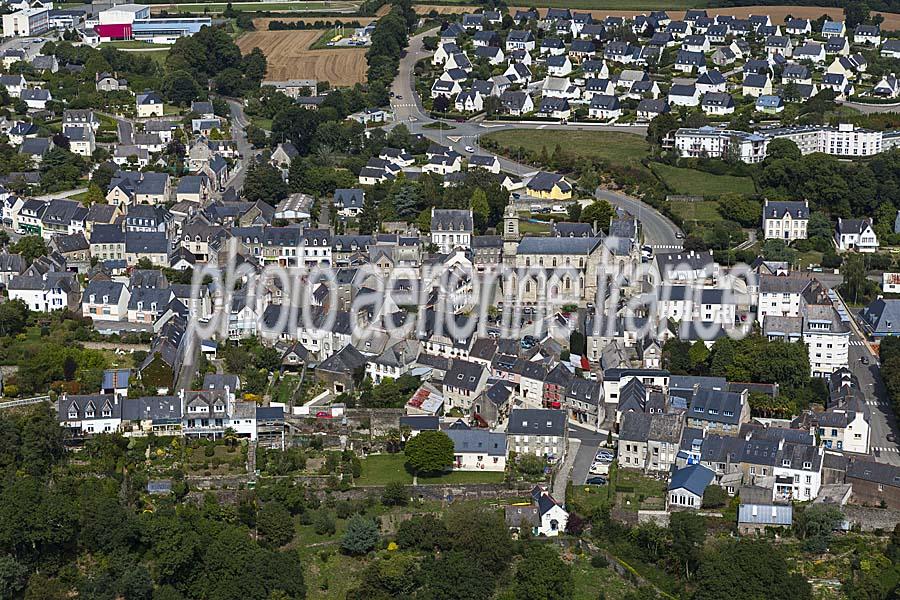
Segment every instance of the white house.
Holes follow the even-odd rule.
[[[455,428],[446,429],[445,433],[450,437],[454,444],[454,461],[452,465],[454,470],[467,471],[486,471],[501,472],[505,471],[507,454],[507,437],[505,433],[480,429],[472,429],[467,426],[462,426]]]
[[[705,490],[715,477],[715,473],[703,465],[693,464],[677,470],[671,476],[667,491],[666,504],[668,509],[686,509],[699,510],[702,505],[702,501]]]
[[[839,217],[837,223],[835,235],[835,242],[839,250],[845,251],[852,250],[856,250],[860,252],[874,252],[879,246],[878,240],[873,228],[873,223],[871,218],[856,219],[843,219]]]
[[[765,239],[779,239],[789,242],[794,240],[807,238],[807,227],[809,219],[809,207],[807,201],[772,201],[766,200],[764,204],[762,223]]]
[[[556,536],[565,531],[567,524],[569,514],[565,510],[560,503],[555,500],[544,486],[536,486],[532,491],[532,501],[537,510],[539,518],[539,523],[536,527],[533,533],[550,537]]]

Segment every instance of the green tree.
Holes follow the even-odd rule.
[[[718,508],[724,506],[728,503],[728,496],[726,491],[720,486],[714,484],[708,486],[704,492],[702,502],[702,508]]]
[[[11,336],[16,335],[24,331],[26,325],[29,312],[26,304],[20,299],[0,303],[0,336]]]
[[[279,501],[269,501],[262,505],[258,512],[257,521],[257,528],[267,547],[278,548],[290,542],[294,535],[294,524],[290,513]]]
[[[813,597],[811,587],[804,577],[790,572],[784,552],[777,546],[763,541],[745,540],[743,541],[722,543],[705,555],[696,577],[696,587],[693,600],[719,600],[737,595],[745,600],[809,600]]]
[[[454,455],[454,443],[443,431],[423,431],[408,441],[404,451],[407,459],[407,463],[414,472],[421,473],[436,473],[441,472],[453,465]]]
[[[710,352],[702,340],[698,340],[691,345],[688,353],[693,373],[705,371]]]
[[[487,197],[483,189],[477,188],[472,194],[470,206],[472,211],[476,229],[480,232],[484,232],[490,213]]]
[[[336,524],[334,516],[331,511],[323,508],[317,511],[313,521],[314,531],[320,535],[334,535],[336,528]]]
[[[866,297],[868,287],[864,259],[861,255],[855,254],[849,254],[843,264],[841,270],[843,277],[843,282],[841,286],[841,291],[845,298],[854,304],[858,304],[860,300]]]
[[[346,530],[341,542],[341,547],[344,552],[353,555],[362,555],[366,554],[375,548],[379,541],[380,537],[378,525],[373,519],[363,515],[357,514],[349,519]]]
[[[864,1],[854,1],[848,3],[844,8],[844,13],[847,29],[850,30],[854,29],[859,25],[863,24],[869,20],[870,14],[869,6]]]
[[[611,219],[614,215],[614,211],[610,203],[604,200],[596,200],[583,209],[580,216],[580,221],[584,223],[596,223],[598,229],[603,231],[608,232]]]
[[[691,373],[691,361],[689,353],[691,349],[691,343],[673,336],[666,341],[663,347],[663,361],[667,369],[674,374],[685,375]]]
[[[243,195],[250,202],[262,201],[274,205],[289,195],[289,190],[278,169],[266,163],[254,162],[248,167],[243,189]]]
[[[380,226],[378,210],[374,195],[370,193],[366,195],[359,217],[359,230],[361,235],[367,235],[379,232]]]
[[[15,598],[24,589],[27,579],[28,569],[20,563],[10,554],[0,555],[0,597],[7,598]]]
[[[390,482],[385,487],[382,493],[381,500],[382,504],[386,506],[405,506],[408,502],[410,493],[406,486],[398,482]]]
[[[10,253],[21,254],[26,261],[30,264],[36,259],[47,254],[47,248],[42,236],[29,235],[21,238],[9,247]]]
[[[199,88],[196,82],[189,72],[183,70],[170,73],[163,79],[162,91],[165,96],[170,102],[179,106],[189,106],[191,102],[199,99]]]
[[[558,553],[553,546],[541,545],[527,547],[523,554],[523,559],[517,564],[515,579],[515,597],[520,600],[564,600],[573,598],[574,592],[574,587],[572,579],[571,568],[561,560]]]
[[[671,548],[673,560],[679,564],[684,569],[685,577],[689,578],[700,562],[702,548],[706,533],[706,527],[704,518],[692,512],[678,512],[672,514],[670,520],[670,531],[672,538]]]
[[[754,228],[758,227],[761,221],[762,207],[758,200],[747,198],[739,194],[733,193],[726,193],[720,198],[718,209],[723,218],[737,222],[744,227],[749,227]]]
[[[447,528],[441,520],[430,514],[416,515],[400,524],[397,535],[397,542],[400,547],[406,549],[417,549],[430,552],[439,549],[448,549],[451,542]]]

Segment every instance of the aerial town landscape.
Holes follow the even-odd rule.
[[[896,0],[806,0],[798,5],[692,0],[542,0],[535,6],[509,6],[501,1],[334,0],[141,3],[0,0],[0,600],[210,600],[654,600],[900,599],[900,3]]]

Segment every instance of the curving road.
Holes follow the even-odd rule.
[[[414,85],[414,67],[417,62],[434,54],[423,47],[423,39],[435,31],[431,30],[410,38],[407,50],[400,62],[399,71],[391,90],[394,94],[391,104],[395,117],[395,124],[404,123],[413,134],[420,134],[436,142],[449,146],[464,156],[473,154],[465,149],[468,145],[478,151],[480,136],[497,130],[510,129],[592,130],[631,133],[642,136],[646,136],[646,125],[619,126],[584,124],[563,125],[553,122],[546,123],[498,121],[477,121],[455,122],[445,130],[424,126],[442,122],[431,118],[424,110]],[[681,246],[679,229],[667,218],[656,210],[637,199],[620,193],[598,189],[594,197],[606,200],[636,216],[642,223],[644,242],[659,248],[673,249]],[[498,156],[502,171],[521,176],[534,173],[536,168]]]

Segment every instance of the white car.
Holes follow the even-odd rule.
[[[465,146],[465,151],[470,153],[474,153],[475,152],[475,148],[472,146]]]

